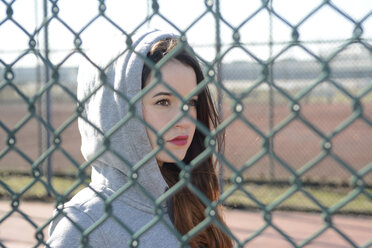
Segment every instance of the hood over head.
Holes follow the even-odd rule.
[[[129,48],[123,42],[121,48],[116,52],[117,56],[122,53],[116,61],[107,67],[108,63],[100,65],[101,70],[105,72],[105,81],[99,69],[89,62],[80,66],[78,76],[78,99],[85,108],[78,121],[79,130],[82,138],[81,152],[87,161],[93,160],[92,183],[106,184],[114,190],[119,189],[131,177],[156,199],[163,193],[167,187],[154,156],[146,162],[133,174],[133,167],[142,161],[152,150],[145,127],[139,119],[143,120],[142,113],[142,100],[138,100],[131,108],[133,112],[129,111],[129,104],[121,94],[130,100],[141,92],[141,79],[144,62],[143,60],[153,43],[163,39],[177,36],[171,33],[154,30],[138,36]],[[110,148],[105,150],[106,145]]]

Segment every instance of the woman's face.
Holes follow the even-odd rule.
[[[180,108],[182,101],[162,84],[158,84],[148,92],[142,99],[143,119],[157,131],[161,130],[178,115],[182,112]],[[196,76],[194,70],[189,66],[183,64],[177,60],[173,59],[166,63],[161,69],[162,80],[180,95],[184,98],[197,86]],[[165,147],[179,160],[183,160],[194,136],[195,130],[195,125],[188,117],[184,117],[166,131],[162,137],[165,143]],[[164,151],[160,151],[156,156],[157,161],[160,167],[165,162],[176,162]],[[194,95],[189,103],[189,109],[188,113],[195,121],[197,117],[196,105],[198,97]],[[153,149],[157,147],[157,135],[147,127],[147,134]],[[151,74],[144,84],[147,85],[155,79]]]

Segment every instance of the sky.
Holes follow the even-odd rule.
[[[239,29],[240,41],[248,44],[249,51],[260,59],[267,59],[270,55],[270,50],[267,45],[270,38],[270,18],[267,10],[261,10],[256,15],[252,16],[261,7],[261,0],[220,0],[220,11],[224,20],[220,22],[221,28],[221,40],[223,44],[230,44],[233,40],[233,28],[238,28],[247,17],[253,17]],[[161,14],[182,30],[187,29],[198,17],[203,17],[186,32],[189,43],[193,45],[197,53],[207,60],[212,60],[215,55],[214,45],[216,40],[214,16],[210,13],[203,15],[206,10],[205,0],[158,0]],[[74,32],[80,32],[84,26],[98,14],[99,1],[93,0],[58,0],[57,5],[59,10],[57,17],[50,22],[49,29],[49,40],[52,62],[58,64],[67,56],[74,47],[74,35],[64,24],[68,25]],[[354,24],[335,10],[326,5],[299,26],[300,40],[305,41],[349,39],[352,35]],[[291,40],[291,29],[285,22],[296,25],[313,10],[322,3],[322,0],[273,0],[273,7],[276,13],[286,21],[280,20],[276,15],[272,16],[272,38],[274,42],[286,42]],[[106,0],[106,15],[114,22],[128,33],[132,32],[146,17],[152,10],[147,0]],[[0,1],[0,59],[6,63],[13,63],[20,55],[20,51],[27,49],[29,40],[22,30],[11,21],[6,19],[6,4]],[[117,42],[120,31],[101,16],[81,33],[82,47],[87,53],[104,47],[108,49]],[[13,14],[13,19],[23,27],[28,33],[33,33],[42,21],[43,7],[42,0],[17,0],[12,4]],[[372,39],[372,0],[335,0],[331,2],[350,18],[358,22],[370,14],[363,24],[364,38]],[[152,28],[178,32],[174,27],[157,15],[148,23],[144,23],[140,30]],[[234,49],[226,55],[225,61],[244,60],[253,60],[250,56],[239,49]],[[16,65],[31,65],[35,59],[33,55],[28,55],[17,61]],[[300,50],[293,48],[285,54],[289,57],[306,57]],[[328,48],[309,44],[309,48],[318,53]],[[271,54],[278,54],[284,45],[278,45],[273,47]],[[74,54],[66,63],[71,64],[77,63]],[[49,1],[48,15],[51,16],[52,5]],[[40,36],[38,42],[43,47],[43,36]]]

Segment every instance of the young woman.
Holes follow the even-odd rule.
[[[206,218],[205,213],[206,205],[184,185],[162,202],[156,200],[179,181],[182,165],[179,161],[187,165],[207,148],[204,144],[205,136],[195,125],[196,120],[211,131],[220,123],[207,88],[203,88],[196,96],[191,94],[203,79],[203,75],[197,60],[184,49],[177,47],[178,40],[175,35],[158,31],[152,31],[141,36],[110,66],[104,71],[93,67],[80,69],[78,80],[78,97],[84,106],[84,110],[79,121],[79,128],[82,138],[82,152],[86,160],[92,163],[92,182],[62,207],[55,211],[53,221],[50,226],[50,239],[47,244],[52,247],[77,247],[81,245],[92,247],[180,247],[180,238]],[[219,187],[214,164],[211,153],[191,171],[190,182],[212,202],[219,198]],[[212,222],[190,239],[188,243],[192,248],[205,247],[232,247],[231,239]],[[156,71],[152,72],[149,65],[155,65],[170,53],[174,49],[175,53]],[[215,218],[221,225],[225,225],[218,207],[215,212]],[[185,115],[181,109],[185,99],[188,99]],[[222,134],[216,139],[220,147],[223,143]],[[157,138],[159,131],[163,133],[161,139]],[[144,63],[144,58],[148,58],[150,62]]]

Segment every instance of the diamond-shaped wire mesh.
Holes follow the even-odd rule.
[[[97,192],[104,203],[105,214],[87,229],[77,226],[81,233],[81,246],[88,246],[89,235],[110,219],[129,233],[132,239],[127,242],[132,247],[139,246],[140,237],[160,222],[178,238],[182,247],[187,247],[189,239],[212,223],[229,235],[237,247],[243,247],[259,237],[265,230],[273,229],[285,239],[290,247],[304,247],[329,230],[336,232],[350,247],[372,247],[372,238],[360,245],[333,223],[333,215],[342,213],[372,215],[372,56],[372,6],[362,1],[365,7],[356,12],[342,1],[300,1],[282,1],[270,0],[233,2],[218,0],[195,1],[188,5],[189,16],[183,23],[177,15],[177,1],[139,1],[138,6],[131,2],[123,3],[119,12],[109,0],[85,1],[50,0],[30,2],[19,0],[8,1],[2,0],[0,4],[0,51],[0,119],[0,196],[8,201],[12,208],[0,216],[0,226],[17,213],[34,229],[35,247],[47,245],[46,229],[56,216],[41,224],[30,218],[21,207],[23,201],[33,199],[52,200],[57,206],[67,201],[80,189],[89,186],[90,165],[105,152],[111,152],[132,169],[129,181],[109,199]],[[206,150],[188,164],[177,161],[182,171],[179,182],[158,199],[154,199],[137,181],[139,169],[160,150],[175,158],[163,145],[135,165],[110,147],[109,142],[111,136],[132,118],[136,118],[147,127],[152,128],[133,111],[106,133],[100,133],[107,141],[105,147],[91,159],[84,161],[79,152],[80,141],[77,132],[77,119],[83,118],[84,104],[101,88],[115,89],[106,82],[106,69],[119,58],[113,58],[108,65],[99,66],[95,49],[109,49],[114,40],[109,37],[100,37],[103,30],[125,37],[125,42],[130,43],[134,33],[148,28],[160,26],[170,29],[180,36],[181,46],[186,37],[194,49],[193,55],[198,58],[205,72],[205,79],[197,87],[196,92],[208,86],[214,97],[222,122],[211,132],[188,114],[188,108],[156,135],[160,137],[181,118],[188,117],[205,136]],[[162,204],[185,186],[206,206],[205,219],[183,237],[163,219]],[[136,233],[114,214],[111,204],[130,187],[136,187],[153,203],[156,216]],[[272,218],[275,210],[292,210],[317,212],[322,215],[324,225],[305,239],[297,241]],[[221,205],[261,211],[265,223],[241,240],[216,218],[216,208]],[[207,157],[212,155],[219,160],[221,179],[224,189],[218,201],[211,202],[190,180],[190,171]],[[80,102],[76,94],[77,60],[88,62],[101,73],[102,83]],[[226,132],[224,153],[216,153],[216,136]],[[131,107],[145,95],[145,90],[131,99],[116,91]],[[156,82],[176,94],[179,95],[160,79]],[[126,17],[131,12],[139,13],[132,21]],[[59,215],[70,218],[58,207]],[[7,246],[0,240],[0,247]],[[184,104],[190,99],[181,99]]]

